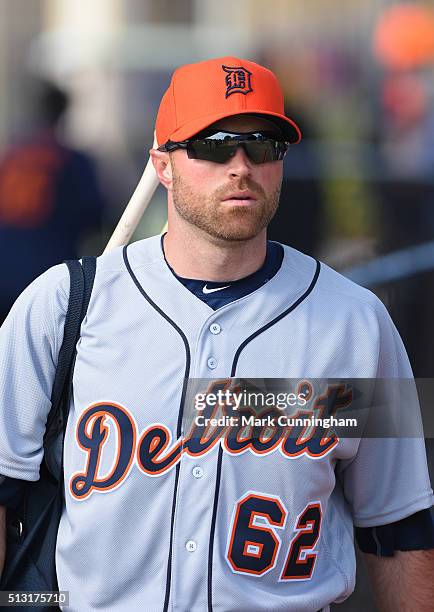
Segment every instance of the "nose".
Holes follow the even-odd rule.
[[[242,146],[238,146],[235,154],[227,163],[227,169],[229,174],[232,178],[249,176],[252,171],[252,162],[248,157]]]

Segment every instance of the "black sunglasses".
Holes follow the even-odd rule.
[[[257,131],[249,133],[239,133],[224,131],[214,133],[202,133],[193,139],[177,142],[169,141],[165,144],[158,147],[159,151],[169,152],[178,149],[186,149],[189,158],[220,163],[225,163],[236,154],[237,148],[241,146],[250,160],[256,164],[282,160],[287,152],[289,143],[280,138],[274,132]]]

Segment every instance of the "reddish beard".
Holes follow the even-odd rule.
[[[180,217],[213,237],[227,241],[242,241],[251,239],[257,236],[263,229],[267,227],[277,210],[280,192],[280,186],[271,193],[267,195],[262,186],[248,178],[244,178],[215,190],[213,194],[205,197],[194,192],[192,188],[184,182],[178,174],[174,171],[173,180],[173,201],[175,209]],[[256,204],[252,206],[227,206],[222,201],[236,191],[242,191],[247,189],[256,197]]]

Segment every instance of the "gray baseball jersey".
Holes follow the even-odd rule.
[[[312,612],[349,596],[355,584],[353,524],[363,527],[391,523],[433,504],[423,440],[346,438],[319,451],[306,445],[296,452],[275,447],[271,452],[234,452],[220,441],[207,449],[187,441],[182,419],[188,378],[320,378],[327,377],[406,378],[412,375],[403,344],[384,306],[374,295],[306,255],[285,246],[283,264],[275,276],[256,291],[215,311],[185,288],[169,270],[157,236],[98,257],[94,289],[78,343],[70,413],[64,449],[65,504],[58,535],[56,558],[59,587],[70,591],[70,609],[76,611],[176,610],[186,612],[276,611]],[[51,268],[24,291],[0,331],[0,474],[14,478],[37,480],[42,456],[42,440],[68,299],[69,279],[65,264]],[[406,408],[419,412],[417,404]]]

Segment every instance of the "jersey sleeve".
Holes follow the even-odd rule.
[[[69,273],[66,265],[61,264],[51,268],[31,283],[16,301],[0,330],[0,475],[10,478],[33,481],[39,479],[39,468],[43,455],[43,438],[47,416],[51,407],[51,395],[57,362],[57,357],[63,338],[63,331],[69,295]]]
[[[362,528],[390,524],[431,506],[433,502],[433,494],[429,477],[425,445],[421,423],[420,409],[411,367],[402,341],[385,307],[380,300],[376,299],[374,306],[378,324],[377,347],[378,358],[376,379],[380,379],[383,397],[389,410],[388,417],[396,423],[404,423],[402,427],[391,427],[389,437],[362,437],[356,454],[353,458],[340,461],[337,466],[336,474],[341,483],[344,495],[350,507],[355,526]],[[384,403],[374,401],[371,406],[371,410],[384,410]],[[411,436],[404,434],[411,429]],[[391,396],[384,399],[384,393]],[[408,429],[406,423],[412,425]],[[376,418],[375,411],[372,416]]]

